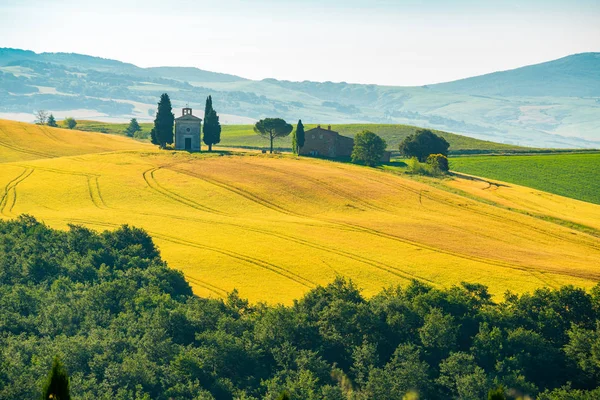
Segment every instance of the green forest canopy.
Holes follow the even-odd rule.
[[[224,300],[195,297],[181,272],[169,269],[146,232],[126,225],[112,232],[97,233],[80,226],[71,226],[67,232],[54,230],[26,215],[13,221],[0,221],[0,398],[38,398],[55,355],[62,360],[70,376],[72,398],[97,399],[187,398],[192,399],[276,399],[285,389],[293,399],[400,399],[411,390],[428,399],[479,399],[501,384],[511,394],[525,393],[543,399],[588,399],[599,398],[600,364],[600,336],[600,285],[588,293],[579,288],[542,289],[520,296],[508,293],[501,304],[492,302],[486,288],[473,283],[441,290],[416,281],[404,288],[392,287],[367,300],[352,282],[339,278],[328,286],[315,288],[289,307],[250,304],[233,292]]]

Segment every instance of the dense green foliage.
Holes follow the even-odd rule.
[[[58,125],[55,118],[52,113],[51,113],[48,118],[47,123],[48,126],[53,127],[58,127]]]
[[[354,147],[351,156],[352,162],[365,164],[372,167],[380,163],[387,146],[386,142],[373,132],[368,131],[364,131],[357,134],[354,139]]]
[[[303,124],[301,120],[299,120],[297,125],[296,127],[295,136],[296,154],[300,152],[298,151],[304,146],[305,142],[305,129]]]
[[[142,131],[142,129],[138,122],[136,118],[132,118],[128,126],[125,131],[126,136],[133,137],[134,137],[136,133]]]
[[[213,107],[212,102],[212,97],[208,96],[206,102],[204,118],[203,135],[203,140],[205,144],[209,146],[209,151],[212,151],[212,145],[220,143],[221,137],[221,131],[222,129],[219,121],[219,117]]]
[[[154,122],[154,127],[151,132],[151,137],[152,143],[157,145],[161,148],[165,148],[167,144],[172,144],[173,142],[174,115],[172,111],[172,107],[170,99],[167,93],[163,93],[160,98],[156,115]]]
[[[255,132],[264,137],[269,138],[270,142],[270,153],[273,153],[273,139],[288,136],[293,130],[293,126],[289,124],[284,120],[279,118],[267,118],[259,121],[255,124],[254,129]]]
[[[55,231],[25,215],[16,220],[0,222],[0,399],[38,398],[55,355],[62,359],[69,374],[72,397],[88,399],[213,399],[276,399],[285,392],[292,399],[402,399],[410,390],[427,399],[482,399],[502,384],[508,394],[524,393],[548,400],[597,398],[600,372],[600,285],[589,293],[573,287],[541,290],[520,296],[508,293],[502,303],[494,304],[484,286],[469,284],[441,290],[416,281],[404,288],[392,287],[367,300],[352,283],[339,278],[327,287],[317,287],[290,306],[251,305],[232,292],[224,301],[194,297],[182,274],[166,267],[150,237],[142,230],[124,226],[112,232],[97,233],[74,225],[67,232]]]
[[[51,399],[56,400],[70,400],[69,379],[64,367],[57,357],[55,358],[50,372],[42,391],[42,400],[47,400]]]
[[[69,129],[73,129],[77,126],[77,122],[74,118],[70,117],[66,117],[64,121],[65,126]]]
[[[432,154],[427,157],[426,163],[430,165],[433,170],[439,173],[449,172],[449,164],[448,159],[445,155],[439,154]]]
[[[515,156],[487,156],[457,157],[452,159],[452,169],[456,171],[526,186],[552,193],[593,203],[600,204],[600,153],[592,153],[590,154],[566,154]]]
[[[441,154],[447,157],[450,145],[444,138],[437,135],[428,129],[421,129],[405,138],[399,145],[399,150],[402,155],[409,158],[416,157],[421,162],[425,162],[431,154]]]

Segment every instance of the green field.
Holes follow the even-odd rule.
[[[369,130],[376,133],[387,141],[389,151],[398,150],[399,143],[406,137],[421,128],[409,125],[393,124],[341,124],[332,125],[332,129],[345,136],[351,137],[364,130]],[[437,134],[445,138],[451,144],[450,153],[477,152],[489,152],[493,153],[504,152],[515,152],[530,151],[531,149],[517,146],[486,141],[447,132],[432,130]],[[254,133],[252,125],[222,125],[221,147],[235,147],[259,149],[268,147],[268,141]],[[78,122],[77,129],[81,130],[123,135],[128,123],[108,123],[84,120]],[[275,140],[275,147],[279,150],[291,150],[291,136]],[[141,123],[142,132],[149,134],[152,127],[152,123]],[[316,124],[306,124],[306,130],[316,127]]]
[[[482,156],[456,157],[451,160],[451,168],[456,171],[526,186],[548,192],[593,203],[600,204],[600,153],[590,153],[588,154],[562,154],[515,156]]]

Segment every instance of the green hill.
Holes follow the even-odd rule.
[[[414,126],[398,124],[340,124],[332,126],[332,130],[336,131],[345,136],[352,137],[357,133],[364,130],[368,130],[376,133],[386,140],[389,149],[393,151],[397,150],[399,144],[404,138],[422,128]],[[434,130],[435,133],[445,138],[451,145],[450,149],[451,153],[466,153],[470,152],[479,153],[520,152],[531,151],[532,149],[524,147],[481,140],[448,132]],[[220,147],[236,147],[261,149],[267,147],[268,141],[256,134],[251,125],[223,125]],[[83,120],[78,122],[77,130],[90,131],[122,135],[127,127],[128,123],[107,123]],[[276,140],[275,145],[280,150],[291,150],[291,136]],[[152,123],[145,123],[141,124],[143,131],[142,135],[147,136],[152,127]],[[305,125],[307,130],[317,126],[314,124]]]
[[[481,156],[453,158],[451,168],[456,171],[525,186],[552,193],[593,203],[600,204],[600,153],[592,153],[588,154],[562,154],[518,156]]]

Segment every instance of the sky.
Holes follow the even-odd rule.
[[[160,66],[188,66],[255,79],[273,78],[297,81],[309,80],[411,86],[449,81],[546,61],[581,52],[600,52],[600,0],[432,0],[428,1],[408,0],[169,0],[0,0],[0,47],[20,48],[40,52],[72,52],[120,60],[143,67]]]

